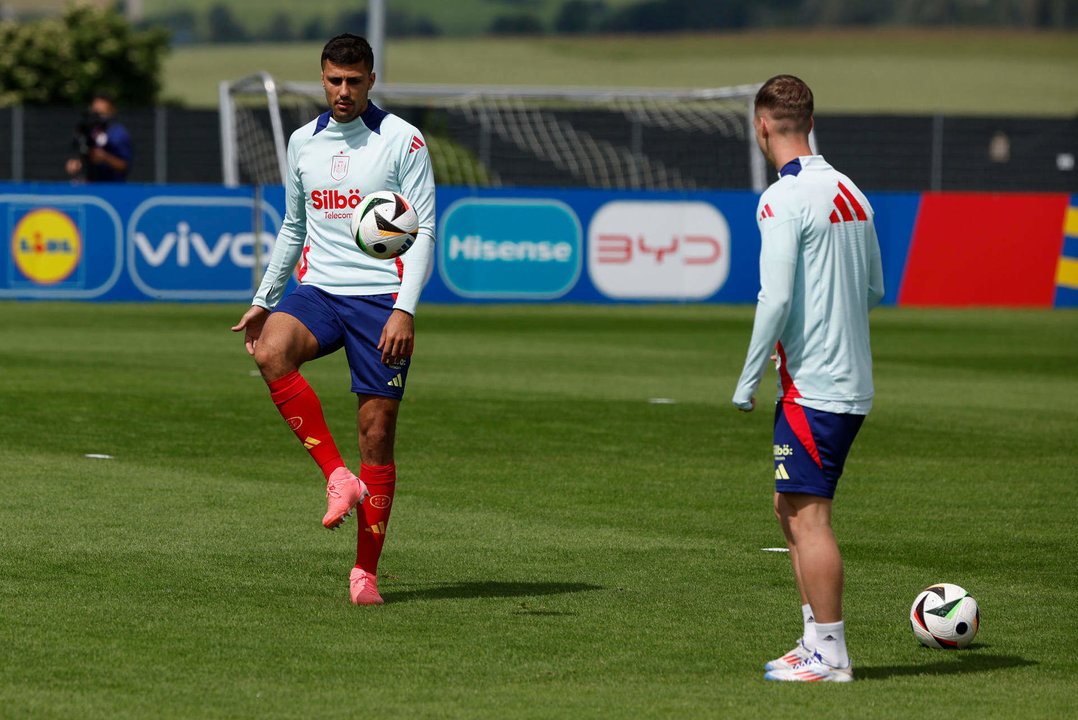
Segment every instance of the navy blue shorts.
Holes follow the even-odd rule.
[[[864,420],[864,415],[828,413],[788,402],[779,402],[776,407],[774,433],[775,486],[777,492],[802,493],[832,498],[851,446]]]
[[[296,318],[310,330],[319,344],[319,358],[344,347],[351,371],[352,392],[402,399],[411,359],[391,366],[381,363],[382,351],[377,348],[384,327],[393,310],[394,298],[392,294],[365,296],[340,296],[331,294],[313,286],[301,284],[278,304],[274,312],[282,312]]]

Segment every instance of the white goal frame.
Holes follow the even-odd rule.
[[[371,95],[379,104],[438,108],[465,107],[478,102],[501,103],[528,103],[540,108],[577,107],[625,108],[631,103],[661,103],[668,107],[705,101],[723,101],[744,102],[745,108],[743,118],[748,128],[752,127],[753,99],[761,84],[699,89],[659,89],[570,87],[430,85],[420,84],[379,84],[372,89]],[[287,140],[281,119],[281,97],[286,96],[305,98],[321,107],[324,103],[324,90],[319,83],[277,82],[267,72],[259,72],[232,82],[222,82],[219,87],[222,172],[225,185],[232,187],[240,183],[236,104],[236,95],[263,95],[270,120],[272,141],[281,180],[287,175]],[[753,133],[742,130],[738,135],[744,135],[745,155],[752,191],[761,192],[767,187],[766,163],[756,144]]]

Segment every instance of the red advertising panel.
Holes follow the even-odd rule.
[[[1055,277],[1062,247],[1064,218],[1070,200],[1067,194],[924,193],[922,197],[898,301],[900,305],[929,306],[998,306],[1053,307],[1056,287]]]

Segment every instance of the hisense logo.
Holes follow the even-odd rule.
[[[468,235],[462,238],[454,234],[449,240],[448,255],[449,260],[461,259],[470,261],[491,262],[497,261],[508,262],[552,262],[567,263],[573,261],[573,246],[567,242],[492,240],[485,240],[479,235]]]

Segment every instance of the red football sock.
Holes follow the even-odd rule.
[[[360,477],[371,494],[361,505],[364,519],[358,530],[356,567],[376,575],[378,561],[384,544],[386,530],[392,507],[396,478],[395,463],[377,466],[361,464]]]
[[[271,398],[290,427],[319,466],[327,479],[334,470],[345,465],[325,422],[321,404],[315,392],[297,371],[293,371],[277,379],[267,383],[271,393]]]

